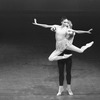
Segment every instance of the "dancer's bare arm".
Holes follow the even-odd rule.
[[[91,31],[94,29],[91,29],[87,31],[77,30],[72,30],[76,33],[86,33],[91,34]]]
[[[34,19],[34,23],[32,23],[32,24],[40,26],[46,28],[52,28],[56,25],[50,25],[37,23],[37,21],[38,20]]]

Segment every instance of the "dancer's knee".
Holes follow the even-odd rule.
[[[48,59],[49,61],[53,61],[54,60],[53,57],[49,56]]]
[[[84,51],[85,50],[80,50],[79,53],[83,53]]]
[[[82,53],[85,51],[81,49],[77,52]]]

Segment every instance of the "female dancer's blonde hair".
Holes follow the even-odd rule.
[[[61,22],[67,19],[68,21],[68,23],[70,27],[71,29],[73,25],[72,26],[72,22],[65,17],[62,17],[61,20]]]

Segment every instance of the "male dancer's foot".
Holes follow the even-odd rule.
[[[89,43],[88,43],[84,46],[81,47],[81,48],[83,51],[90,47],[94,44],[94,41],[93,41]]]
[[[63,86],[59,86],[59,90],[58,91],[57,96],[60,96],[64,90]]]
[[[66,89],[68,93],[68,94],[72,96],[73,94],[72,89],[71,91],[71,86],[69,85],[67,85],[67,89]]]

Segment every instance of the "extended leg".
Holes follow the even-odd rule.
[[[62,56],[58,56],[63,52],[56,50],[54,51],[53,51],[51,55],[50,55],[48,59],[50,60],[48,61],[52,61],[59,60],[68,58],[73,55],[71,54],[65,54]]]
[[[93,41],[89,43],[88,43],[84,46],[83,46],[80,48],[77,47],[73,45],[67,47],[69,48],[66,49],[70,50],[80,53],[82,53],[88,48],[92,46],[94,42]]]

